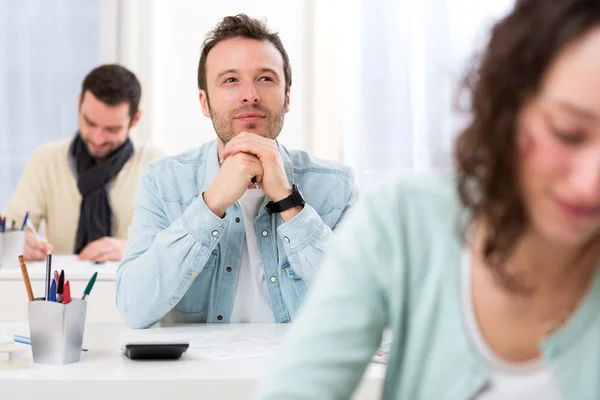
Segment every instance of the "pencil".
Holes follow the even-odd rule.
[[[29,301],[33,301],[34,297],[32,289],[31,284],[26,265],[24,259],[22,255],[18,257],[24,282],[28,297]]]

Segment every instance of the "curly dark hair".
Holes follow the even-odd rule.
[[[203,44],[199,61],[197,79],[199,89],[204,90],[208,95],[206,76],[206,62],[208,54],[218,43],[225,40],[239,37],[264,41],[268,41],[273,44],[282,56],[285,82],[285,91],[287,92],[292,83],[292,73],[288,55],[278,34],[269,30],[265,22],[248,16],[244,14],[239,14],[235,16],[228,16],[222,19],[213,30],[208,33]]]
[[[493,27],[489,41],[479,60],[474,67],[464,78],[462,88],[469,96],[468,110],[473,118],[456,140],[455,155],[458,172],[458,190],[462,202],[470,211],[470,222],[483,221],[488,229],[483,245],[483,258],[504,285],[514,289],[520,285],[505,270],[506,261],[527,229],[529,223],[517,177],[519,168],[516,135],[517,118],[526,101],[532,98],[539,90],[546,72],[559,53],[572,43],[600,24],[600,0],[518,0],[510,13]]]

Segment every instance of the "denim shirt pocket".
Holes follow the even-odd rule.
[[[209,290],[215,277],[216,271],[216,267],[219,261],[219,249],[214,249],[209,257],[208,261],[202,270],[195,279],[182,299],[173,309],[174,323],[185,323],[206,322],[206,312]]]
[[[282,267],[286,274],[289,279],[290,283],[298,301],[298,304],[302,302],[305,296],[307,290],[308,284],[307,280],[294,271],[289,262],[290,261],[286,261]]]

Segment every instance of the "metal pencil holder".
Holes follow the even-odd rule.
[[[87,301],[79,299],[73,299],[67,304],[45,301],[32,301],[28,303],[29,324],[33,359],[35,363],[60,365],[69,364],[80,360],[85,326]]]

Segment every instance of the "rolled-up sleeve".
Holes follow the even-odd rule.
[[[286,254],[290,264],[295,273],[300,276],[307,282],[311,282],[314,278],[318,270],[324,255],[325,243],[329,240],[333,233],[347,217],[347,216],[357,199],[358,193],[353,179],[351,178],[345,198],[345,205],[343,210],[333,229],[324,222],[321,217],[313,207],[306,203],[300,213],[278,227],[278,234],[283,243]]]

